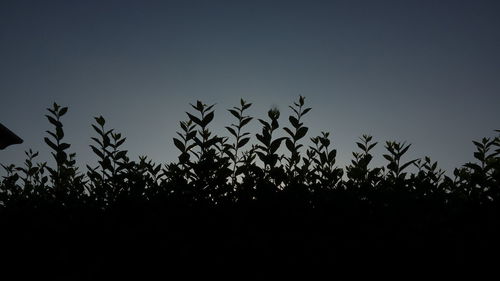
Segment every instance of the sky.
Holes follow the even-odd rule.
[[[24,160],[24,151],[31,148],[40,152],[39,160],[53,162],[43,139],[51,127],[44,116],[53,102],[70,107],[63,119],[67,142],[72,144],[70,151],[76,152],[79,165],[93,164],[96,160],[90,149],[93,117],[103,115],[108,125],[128,138],[125,147],[133,161],[140,155],[147,155],[156,163],[169,163],[177,160],[178,154],[172,140],[196,99],[216,106],[215,118],[211,128],[220,135],[228,136],[223,127],[234,121],[226,109],[238,105],[241,97],[253,104],[248,114],[263,119],[273,104],[280,108],[282,124],[287,126],[288,106],[301,95],[306,96],[306,105],[312,108],[304,120],[311,137],[329,130],[333,145],[338,151],[338,164],[343,167],[348,164],[356,147],[355,143],[362,134],[371,134],[379,143],[375,150],[374,165],[385,165],[383,144],[386,140],[405,141],[412,144],[406,160],[429,156],[447,171],[473,160],[473,140],[496,136],[494,129],[500,129],[500,2],[475,0],[341,1],[126,1],[38,1],[0,0],[0,122],[24,139],[24,143],[0,151],[0,163],[21,165]],[[254,121],[249,128],[252,133],[260,132],[259,123]]]

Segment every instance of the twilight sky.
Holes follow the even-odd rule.
[[[288,105],[304,94],[306,103],[313,108],[305,120],[311,138],[323,131],[331,131],[342,168],[349,162],[358,137],[365,133],[373,135],[377,142],[375,164],[386,164],[381,155],[385,139],[412,142],[409,159],[428,155],[447,171],[472,159],[472,140],[495,135],[494,130],[500,127],[500,1],[459,0],[377,1],[185,1],[39,1],[5,0],[0,3],[0,121],[25,140],[24,144],[10,147],[0,153],[0,162],[21,164],[28,147],[40,151],[40,160],[52,160],[42,138],[51,127],[44,117],[46,109],[55,101],[70,108],[63,121],[67,140],[81,165],[96,162],[90,150],[93,116],[104,115],[109,125],[127,137],[126,147],[134,160],[139,155],[147,155],[160,164],[175,161],[178,155],[172,141],[180,120],[186,120],[185,111],[191,111],[190,103],[199,99],[208,104],[217,103],[213,130],[227,135],[222,128],[234,120],[226,109],[238,104],[240,96],[253,103],[250,114],[262,119],[273,103],[282,111],[282,125],[290,112]],[[252,133],[259,131],[258,122],[253,122]]]

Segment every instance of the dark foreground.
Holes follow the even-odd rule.
[[[161,202],[142,204],[138,202],[128,202],[106,211],[73,208],[69,209],[47,207],[10,209],[1,212],[2,272],[22,277],[39,277],[46,276],[69,280],[130,277],[140,279],[157,275],[168,277],[176,275],[205,277],[227,275],[231,272],[237,272],[235,276],[255,278],[293,276],[310,277],[317,274],[338,274],[343,271],[352,274],[368,273],[373,271],[386,272],[403,269],[409,272],[424,272],[437,269],[455,274],[475,268],[493,270],[500,260],[500,223],[498,206],[450,206],[446,208],[426,202],[408,202],[382,206],[371,206],[366,202],[341,198],[319,208],[312,208],[281,200],[264,203],[253,202],[223,206],[183,206]]]

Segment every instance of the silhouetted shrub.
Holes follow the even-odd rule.
[[[239,267],[238,260],[253,264],[258,260],[285,265],[336,265],[353,262],[363,257],[374,263],[381,262],[381,257],[395,264],[430,262],[458,265],[471,263],[470,256],[477,263],[492,262],[485,256],[499,250],[500,152],[500,138],[475,140],[477,163],[468,163],[454,170],[452,179],[429,158],[404,160],[410,144],[390,141],[385,142],[387,166],[371,168],[372,150],[377,144],[371,136],[363,135],[356,144],[360,150],[344,170],[336,165],[337,150],[332,148],[328,131],[310,138],[310,146],[304,142],[309,129],[304,124],[304,116],[312,109],[305,107],[305,99],[301,96],[290,108],[289,125],[283,128],[287,137],[274,137],[280,126],[280,112],[274,108],[269,111],[266,119],[257,119],[263,128],[253,136],[245,127],[255,119],[245,113],[252,104],[241,99],[240,105],[228,111],[237,120],[227,128],[230,137],[216,136],[210,129],[214,114],[213,106],[198,101],[192,106],[196,113],[187,113],[188,120],[180,122],[181,130],[173,141],[179,152],[179,161],[165,165],[153,163],[146,156],[132,161],[121,147],[126,139],[112,129],[107,129],[103,116],[95,118],[93,143],[90,147],[98,160],[98,165],[82,173],[77,167],[75,154],[69,152],[71,145],[65,142],[62,118],[69,110],[54,103],[46,117],[53,127],[44,140],[51,150],[56,164],[52,167],[47,162],[35,163],[38,153],[29,150],[23,167],[2,165],[6,172],[0,184],[0,219],[2,226],[1,240],[12,264],[19,265],[29,256],[20,256],[22,252],[36,255],[38,267],[50,270],[56,263],[55,276],[68,276],[111,273],[132,263],[144,269],[149,263],[159,267],[160,260],[169,260],[172,264],[223,264]],[[415,174],[408,171],[409,167],[416,168]],[[282,146],[286,154],[278,154]]]

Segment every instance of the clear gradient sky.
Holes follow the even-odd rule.
[[[96,162],[90,150],[93,116],[104,115],[110,126],[127,136],[126,147],[134,160],[137,155],[148,155],[157,163],[168,163],[178,159],[172,140],[180,120],[185,120],[190,103],[200,99],[208,104],[217,103],[213,129],[220,133],[232,120],[226,109],[237,104],[241,96],[254,104],[250,111],[252,115],[262,118],[274,103],[281,109],[283,123],[290,112],[288,105],[300,95],[306,96],[306,103],[313,108],[304,121],[310,128],[310,137],[327,130],[332,133],[334,146],[339,150],[339,162],[342,167],[348,164],[358,136],[371,133],[378,142],[376,163],[385,163],[381,155],[385,139],[412,142],[410,158],[429,156],[447,170],[472,160],[473,147],[471,140],[495,135],[493,130],[500,129],[500,1],[461,0],[375,1],[191,1],[187,0],[171,1],[48,1],[2,0],[0,7],[0,121],[25,140],[24,144],[10,147],[0,153],[0,162],[21,164],[28,147],[40,151],[40,160],[52,160],[43,139],[50,126],[43,115],[54,100],[70,109],[64,120],[67,139],[81,164]],[[252,132],[258,132],[257,121]]]

